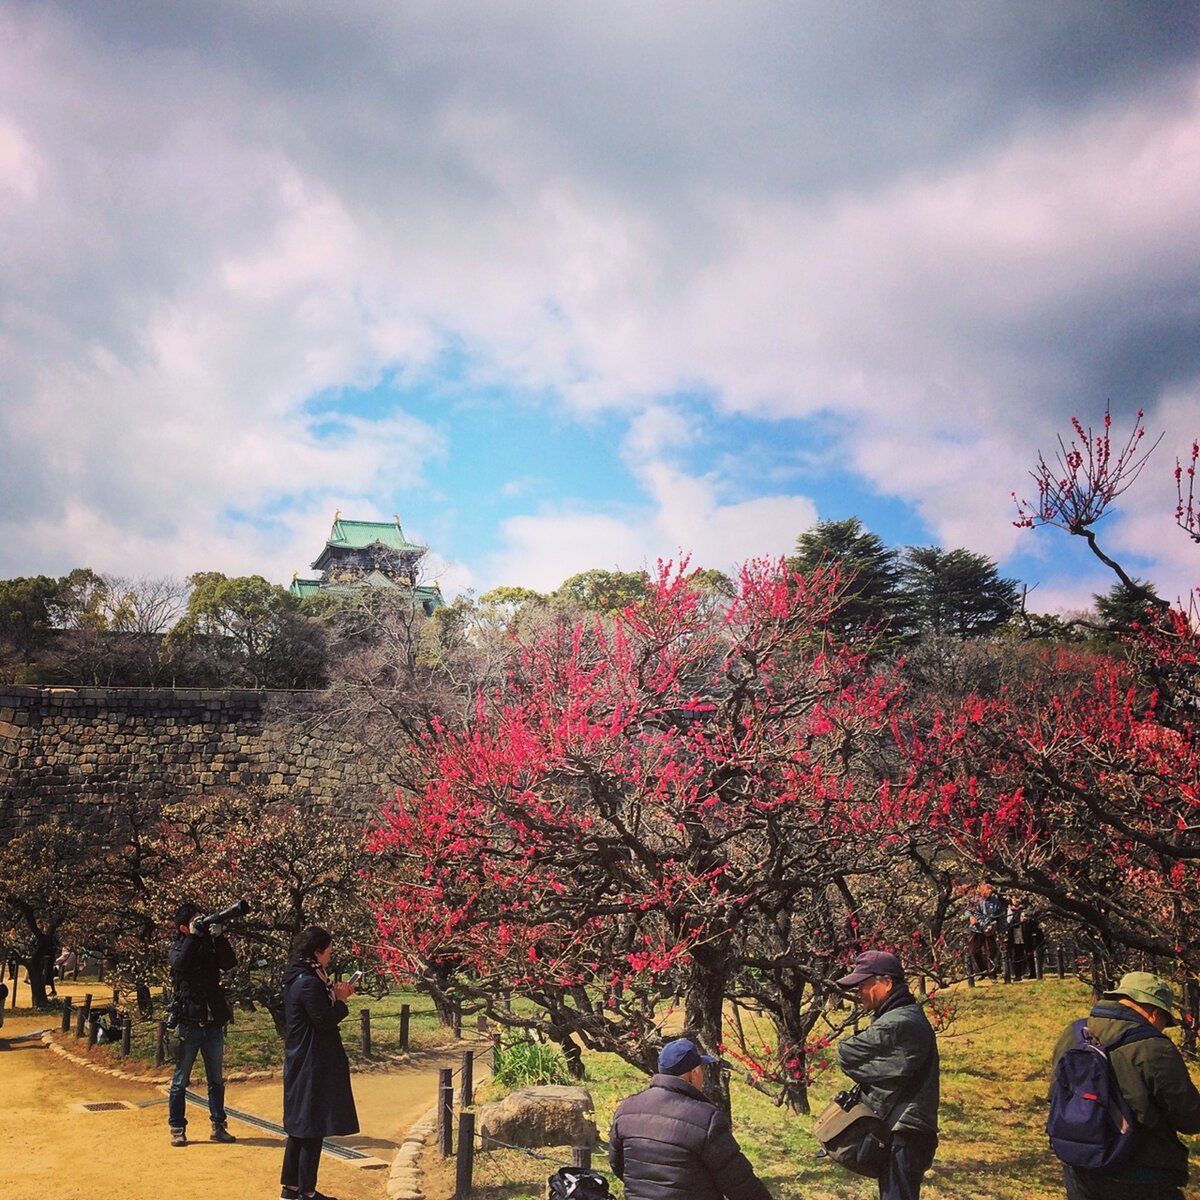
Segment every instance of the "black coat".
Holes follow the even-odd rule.
[[[233,1016],[220,981],[221,972],[231,969],[238,962],[227,937],[208,934],[196,935],[188,933],[177,936],[168,954],[177,1015],[184,1022],[196,1025],[225,1025]]]
[[[722,1200],[770,1200],[770,1195],[736,1142],[727,1117],[698,1089],[677,1076],[655,1074],[648,1088],[624,1100],[616,1111],[611,1129],[609,1156],[613,1171],[624,1181],[626,1200]]]
[[[289,962],[283,977],[285,1021],[284,1090],[284,1128],[290,1136],[305,1138],[357,1134],[359,1127],[350,1081],[349,1065],[338,1027],[349,1011],[343,1001],[334,1001],[312,962]]]

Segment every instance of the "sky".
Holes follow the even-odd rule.
[[[728,571],[752,557],[784,555],[814,522],[856,516],[888,544],[970,548],[1028,586],[1033,610],[1079,609],[1114,578],[1065,533],[1014,529],[1013,493],[1030,494],[1029,471],[1076,417],[1098,428],[1108,404],[1122,440],[1143,408],[1147,440],[1164,435],[1137,483],[1096,530],[1106,551],[1173,599],[1200,583],[1200,550],[1174,525],[1174,464],[1200,435],[1200,3],[1151,0],[911,0],[663,0],[593,4],[538,0],[162,0],[156,3],[0,1],[0,578],[87,568],[126,577],[309,573],[334,518],[399,519],[447,594],[508,584],[548,590],[582,569],[637,570],[665,557]]]

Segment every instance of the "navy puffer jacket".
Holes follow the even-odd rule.
[[[682,1078],[656,1073],[647,1089],[624,1100],[616,1110],[610,1135],[609,1159],[613,1170],[624,1182],[627,1200],[770,1200],[770,1194],[735,1141],[728,1119],[701,1091]]]

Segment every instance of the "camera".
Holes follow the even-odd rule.
[[[224,909],[211,915],[194,917],[192,924],[199,931],[206,931],[213,925],[223,925],[246,914],[250,908],[248,901],[243,897],[235,903]]]

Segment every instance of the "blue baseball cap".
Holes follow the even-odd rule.
[[[714,1057],[701,1054],[694,1043],[688,1039],[676,1039],[663,1046],[658,1059],[658,1073],[663,1074],[681,1076],[701,1065],[711,1065],[719,1061]]]

